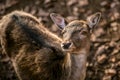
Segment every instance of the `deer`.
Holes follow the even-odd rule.
[[[2,49],[2,53],[7,55],[11,61],[15,71],[19,80],[83,80],[85,79],[86,69],[86,59],[89,52],[90,43],[89,39],[90,35],[90,30],[92,30],[94,26],[98,23],[101,15],[100,13],[97,13],[89,19],[89,22],[79,21],[73,21],[66,25],[65,19],[59,15],[54,13],[50,13],[51,18],[56,25],[62,30],[63,37],[61,38],[56,35],[47,29],[37,18],[30,14],[23,11],[14,11],[2,17],[0,21],[0,40]],[[74,29],[71,29],[73,25]]]
[[[70,54],[70,61],[71,59],[70,63],[71,67],[70,75],[68,80],[85,80],[86,74],[86,70],[87,56],[89,55],[90,51],[89,52],[90,48],[90,43],[91,45],[90,37],[92,33],[96,27],[96,26],[99,22],[101,17],[101,13],[99,12],[96,13],[88,17],[86,21],[82,20],[74,20],[70,22],[68,22],[65,18],[60,15],[55,13],[51,13],[51,18],[55,24],[61,31],[63,42],[61,43],[61,47],[63,51],[67,53],[69,56]]]

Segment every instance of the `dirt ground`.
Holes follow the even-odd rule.
[[[86,80],[120,80],[120,0],[0,0],[0,18],[6,14],[15,10],[22,10],[26,12],[30,13],[37,17],[47,28],[58,35],[59,35],[60,30],[54,25],[49,16],[50,13],[55,12],[60,14],[70,21],[73,20],[77,19],[81,19],[85,20],[88,16],[96,12],[101,12],[102,14],[102,19],[101,19],[99,24],[94,32],[91,37],[92,44],[91,45],[91,49],[88,57],[87,68]],[[0,80],[18,80],[15,73],[13,68],[9,59],[6,55],[1,54],[2,52],[1,47],[0,49]]]

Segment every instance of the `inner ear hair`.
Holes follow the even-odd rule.
[[[88,17],[87,20],[88,24],[91,29],[95,27],[99,22],[101,17],[101,13],[99,12],[96,13]]]
[[[92,34],[94,30],[90,28],[88,24],[87,23],[87,28],[91,35],[91,32]]]
[[[98,12],[88,17],[87,20],[87,21],[88,28],[91,34],[92,32],[93,34],[94,30],[99,22],[101,17],[101,12]],[[95,20],[96,18],[96,22]],[[92,22],[93,21],[95,22]]]

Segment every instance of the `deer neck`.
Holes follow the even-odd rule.
[[[77,54],[72,54],[71,52],[71,55],[73,58],[75,62],[76,63],[78,64],[75,64],[79,66],[79,62],[80,63],[82,67],[82,64],[86,64],[88,54],[88,50],[84,49],[80,50]]]
[[[87,51],[84,49],[83,49],[76,54],[72,54],[73,57],[76,63],[78,63],[83,64],[81,63],[86,63],[86,62],[88,51]]]
[[[71,71],[70,80],[79,80],[77,79],[83,80],[85,78],[86,70],[87,54],[88,54],[87,51],[83,50],[82,50],[77,54],[71,54]]]

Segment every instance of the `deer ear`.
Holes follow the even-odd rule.
[[[87,18],[87,21],[90,28],[93,29],[99,22],[101,17],[101,13],[99,12],[96,13]]]
[[[50,16],[53,22],[61,29],[62,29],[66,26],[66,22],[67,23],[63,17],[58,14],[54,13],[51,13]]]

